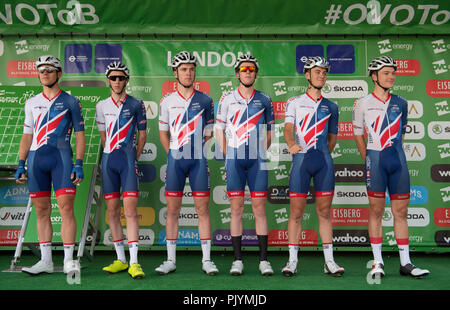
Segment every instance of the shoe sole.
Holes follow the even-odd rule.
[[[115,272],[104,270],[102,271],[104,271],[108,274],[115,274],[127,271],[128,270],[128,266],[127,268],[119,271]]]
[[[22,270],[22,272],[27,274],[31,276],[37,276],[43,274],[51,274],[54,272],[41,271],[43,272],[35,273],[30,273],[32,272]]]
[[[243,272],[235,271],[230,271],[230,275],[234,276],[238,276],[242,275]]]
[[[157,274],[158,273],[160,275],[167,275],[176,271],[176,269],[174,270],[172,270],[166,273],[162,271],[155,270]]]
[[[429,273],[424,274],[416,276],[411,274],[412,273],[408,273],[400,271],[400,274],[403,276],[407,276],[409,275],[416,279],[421,279],[428,275]]]
[[[283,270],[282,273],[285,277],[292,277],[296,275],[297,271],[296,269],[294,272],[287,270]]]
[[[133,277],[131,274],[129,274],[132,279],[142,279],[146,276],[144,275],[137,275]]]
[[[202,270],[205,274],[210,276],[214,276],[218,274],[218,271],[214,271],[210,272],[209,273],[204,270]]]
[[[382,278],[386,275],[384,273],[378,272],[371,275],[372,279]]]
[[[335,273],[331,273],[330,271],[324,271],[325,274],[330,275],[334,277],[339,277],[343,276],[344,272],[343,271],[339,271]]]
[[[261,272],[261,275],[264,276],[272,276],[273,275],[273,271],[269,271],[267,272]]]

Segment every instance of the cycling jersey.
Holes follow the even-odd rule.
[[[312,148],[317,149],[325,153],[329,153],[328,144],[328,134],[338,134],[338,108],[337,104],[325,98],[321,97],[316,101],[307,93],[300,96],[294,97],[289,99],[286,104],[285,123],[290,123],[294,124],[295,140],[296,144],[303,148],[301,153],[305,153]]]
[[[73,166],[72,160],[73,154],[70,142],[72,127],[76,132],[84,130],[84,122],[80,103],[78,99],[61,90],[55,97],[50,99],[43,93],[37,95],[29,99],[25,104],[25,111],[24,134],[32,134],[33,136],[29,154],[27,159],[28,171],[28,185],[31,198],[42,197],[50,197],[52,182],[56,196],[64,194],[76,194],[75,186],[70,178],[71,173]]]
[[[184,150],[187,158],[189,152],[186,151],[197,151],[200,149],[203,153],[204,136],[211,136],[212,132],[212,128],[214,121],[214,108],[212,99],[206,94],[195,90],[189,98],[185,98],[177,91],[167,95],[161,100],[159,122],[159,130],[164,131],[169,131],[170,135],[170,149],[182,152]],[[187,159],[192,159],[189,156]],[[192,155],[197,153],[191,153]]]
[[[82,114],[81,105],[78,99],[61,90],[54,98],[50,99],[43,93],[37,95],[29,99],[25,104],[25,110],[24,133],[33,135],[32,144],[29,151],[34,151],[46,144],[51,145],[59,149],[63,148],[67,149],[71,148],[70,141],[72,126],[75,131],[84,131],[84,122]]]
[[[120,198],[120,189],[122,188],[123,197],[138,197],[138,182],[136,156],[136,131],[146,130],[147,124],[145,107],[142,101],[127,94],[122,104],[116,103],[112,97],[100,101],[96,106],[96,118],[99,131],[104,131],[106,137],[102,160],[102,181],[104,196],[105,199],[109,199]]]
[[[325,98],[321,97],[316,101],[307,93],[300,96],[291,98],[287,101],[285,117],[285,123],[294,123],[295,141],[302,149],[299,153],[293,155],[293,161],[290,172],[289,185],[290,197],[299,197],[306,198],[312,178],[314,181],[315,192],[317,197],[333,196],[335,183],[333,163],[328,146],[328,134],[338,134],[338,109],[337,104]]]
[[[391,200],[405,199],[409,199],[410,193],[410,182],[408,169],[405,155],[402,146],[402,135],[406,133],[407,119],[407,101],[401,97],[396,95],[390,95],[385,102],[378,98],[373,93],[356,101],[354,105],[353,114],[353,126],[355,135],[364,135],[364,128],[368,134],[368,139],[366,157],[366,183],[368,195],[372,197],[384,198],[387,187]]]
[[[255,150],[259,150],[263,136],[262,130],[266,127],[267,131],[271,131],[274,123],[274,115],[271,103],[271,98],[262,92],[255,90],[248,101],[240,94],[239,89],[224,94],[219,102],[215,126],[217,129],[224,130],[227,139],[227,146],[236,149],[243,146]],[[260,152],[260,156],[265,152]],[[260,125],[265,124],[265,126]]]
[[[250,192],[252,197],[267,197],[268,173],[266,166],[266,159],[263,141],[264,135],[263,130],[271,131],[274,123],[274,115],[270,97],[262,92],[255,90],[248,101],[240,94],[239,89],[224,94],[219,103],[217,115],[217,121],[215,125],[217,129],[225,131],[227,146],[227,153],[225,166],[227,190],[229,197],[244,196],[245,184],[248,183]]]
[[[209,173],[206,159],[203,148],[204,146],[205,136],[211,136],[214,119],[214,115],[213,100],[206,94],[195,90],[189,98],[185,98],[177,91],[165,96],[161,101],[160,107],[159,126],[159,131],[169,131],[170,141],[167,165],[165,195],[169,197],[182,197],[183,191],[185,185],[186,177],[189,176],[190,184],[194,197],[204,197],[210,195]]]
[[[106,134],[106,139],[103,153],[110,153],[117,149],[124,149],[127,151],[136,151],[136,131],[146,130],[147,124],[145,107],[142,101],[127,94],[122,104],[117,104],[111,96],[99,102],[96,106],[96,118],[99,131],[104,131]]]

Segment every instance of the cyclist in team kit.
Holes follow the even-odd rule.
[[[107,83],[111,90],[111,96],[99,102],[96,106],[96,119],[103,149],[102,164],[102,187],[108,212],[109,224],[117,256],[113,263],[102,269],[112,274],[127,270],[133,279],[142,279],[145,275],[138,261],[138,251],[139,229],[137,208],[138,198],[138,188],[137,161],[141,154],[146,141],[146,130],[147,124],[145,107],[143,101],[127,94],[125,89],[128,83],[130,75],[128,69],[122,62],[111,62],[106,69]],[[125,256],[123,231],[120,219],[121,215],[121,189],[122,191],[123,205],[127,228],[126,232],[130,256],[129,264]]]
[[[385,193],[387,188],[390,196],[392,213],[394,217],[394,232],[400,255],[400,274],[405,275],[410,275],[416,278],[420,278],[429,274],[428,270],[418,268],[411,263],[409,253],[409,241],[407,217],[407,212],[410,196],[410,179],[405,154],[402,147],[407,124],[407,102],[404,98],[390,93],[390,89],[394,86],[396,76],[397,64],[391,57],[381,56],[372,60],[368,67],[368,73],[374,83],[374,89],[372,93],[356,101],[353,110],[353,127],[356,145],[366,165],[366,184],[370,208],[368,225],[370,241],[374,258],[374,262],[370,273],[373,278],[385,276],[384,263],[382,257],[382,220],[385,209]],[[364,129],[368,135],[368,143],[364,138]]]
[[[330,154],[336,145],[338,129],[338,108],[336,103],[322,97],[321,89],[325,85],[330,66],[325,58],[317,56],[308,58],[304,66],[303,72],[308,81],[308,89],[305,94],[291,98],[287,101],[285,119],[284,138],[289,148],[289,152],[293,157],[289,180],[290,214],[288,225],[289,259],[286,265],[282,270],[283,275],[292,276],[297,273],[298,253],[302,219],[306,206],[307,195],[311,181],[313,178],[316,198],[316,211],[319,223],[319,232],[322,242],[325,261],[324,268],[324,273],[336,276],[344,275],[344,269],[334,261],[332,238],[332,224],[330,214],[330,210],[334,193],[335,182],[333,161]]]
[[[25,104],[25,116],[24,129],[19,148],[19,162],[15,177],[17,184],[24,184],[27,179],[31,200],[36,209],[37,221],[37,230],[40,247],[41,257],[38,263],[30,267],[24,267],[22,271],[31,275],[54,272],[51,244],[53,232],[50,218],[52,210],[50,197],[52,185],[55,192],[59,210],[62,218],[61,233],[64,249],[64,265],[63,270],[65,274],[81,272],[78,260],[73,260],[73,255],[77,226],[74,214],[74,203],[77,185],[84,180],[83,161],[85,150],[85,142],[84,123],[80,101],[59,88],[58,82],[62,75],[62,66],[59,59],[51,55],[40,56],[36,63],[39,80],[43,87],[43,92],[27,100]],[[73,165],[73,153],[70,141],[72,130],[75,131],[75,146],[76,158],[75,165]],[[27,160],[27,170],[28,178],[25,177],[25,160]]]
[[[194,203],[198,218],[198,227],[202,251],[202,271],[209,275],[216,275],[219,271],[210,257],[211,247],[211,223],[209,213],[210,187],[209,180],[209,171],[205,154],[205,145],[211,138],[214,119],[213,100],[206,94],[194,89],[194,85],[197,62],[195,56],[188,52],[182,51],[174,56],[171,66],[177,82],[177,91],[166,95],[162,98],[160,106],[159,125],[161,143],[168,154],[165,185],[165,193],[167,204],[166,231],[167,253],[167,260],[154,270],[158,273],[164,275],[176,271],[176,249],[179,230],[178,220],[181,208],[183,193],[187,176],[194,198]]]
[[[251,195],[252,210],[255,217],[256,232],[259,245],[259,269],[262,275],[273,275],[273,270],[267,258],[268,230],[265,208],[268,184],[268,173],[265,152],[271,143],[272,127],[274,123],[274,115],[271,103],[271,98],[262,92],[255,90],[254,84],[259,68],[258,60],[250,54],[240,54],[235,64],[235,73],[240,82],[237,89],[223,95],[219,103],[215,126],[217,139],[222,151],[226,156],[225,166],[227,190],[230,201],[231,211],[230,231],[234,253],[234,260],[230,271],[230,275],[242,275],[244,267],[242,259],[241,246],[243,230],[242,219],[244,208],[244,194],[246,182],[248,184]],[[267,134],[264,138],[265,132],[267,128]]]

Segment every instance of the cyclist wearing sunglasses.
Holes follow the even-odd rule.
[[[167,260],[154,270],[158,273],[164,275],[176,271],[176,250],[179,227],[178,223],[186,177],[189,177],[190,186],[194,197],[194,203],[198,218],[198,228],[202,251],[202,271],[209,275],[216,275],[219,271],[210,257],[211,245],[211,227],[209,211],[210,190],[209,177],[209,171],[205,154],[205,145],[212,135],[212,128],[214,120],[213,101],[207,94],[194,89],[194,85],[196,69],[196,57],[189,52],[183,51],[174,56],[171,65],[174,76],[177,81],[176,91],[165,96],[161,101],[159,119],[160,140],[168,155],[165,185],[165,195],[167,204],[166,231]]]
[[[222,151],[226,156],[225,166],[227,190],[231,207],[231,217],[230,230],[234,255],[234,260],[230,271],[230,275],[241,275],[244,269],[241,250],[243,228],[242,223],[242,217],[244,209],[244,193],[247,182],[251,193],[252,208],[255,218],[256,233],[259,245],[259,268],[262,275],[273,275],[273,270],[267,259],[268,231],[265,207],[268,185],[268,173],[266,162],[265,152],[271,143],[272,127],[274,123],[274,115],[270,97],[254,88],[254,84],[259,68],[258,60],[250,54],[240,54],[235,64],[235,74],[239,81],[238,89],[223,95],[219,103],[215,127],[217,139]]]
[[[141,154],[146,142],[146,130],[147,124],[145,107],[143,101],[127,94],[125,90],[129,80],[129,69],[121,62],[112,62],[106,69],[107,82],[111,90],[111,96],[99,102],[96,106],[96,119],[103,149],[102,166],[102,182],[104,197],[107,205],[109,224],[115,247],[117,258],[112,264],[102,269],[110,273],[115,273],[127,270],[132,279],[139,279],[145,276],[138,261],[138,251],[139,229],[137,209],[138,195],[137,161]],[[127,237],[130,256],[129,264],[125,258],[124,247],[124,237],[120,219],[121,215],[121,204],[120,200],[121,190],[127,227]]]
[[[37,60],[36,65],[40,82],[43,87],[43,92],[27,100],[25,104],[25,116],[24,129],[19,148],[19,164],[15,176],[17,184],[24,184],[26,179],[25,174],[25,159],[28,164],[28,186],[32,202],[36,209],[38,238],[40,244],[41,260],[31,267],[22,268],[23,272],[33,275],[44,273],[50,273],[54,272],[51,243],[53,233],[50,219],[51,211],[51,202],[50,198],[52,185],[56,196],[60,213],[62,218],[61,235],[64,246],[64,273],[80,272],[80,267],[78,261],[73,259],[73,253],[75,242],[77,225],[73,210],[76,191],[76,187],[84,178],[82,167],[85,149],[84,123],[80,101],[59,88],[58,81],[62,74],[62,65],[58,58],[50,55],[43,55]],[[73,163],[73,153],[70,141],[71,131],[75,131],[76,142],[75,146],[76,158],[75,167]]]
[[[289,180],[290,210],[290,215],[288,223],[289,260],[282,271],[285,276],[294,276],[297,271],[298,252],[301,230],[301,222],[306,206],[306,200],[311,181],[313,178],[316,198],[316,211],[319,222],[319,231],[322,243],[325,260],[324,273],[339,276],[343,275],[345,269],[334,262],[332,242],[332,226],[330,214],[330,209],[334,193],[335,182],[333,161],[330,154],[336,145],[338,129],[338,107],[336,103],[322,97],[321,90],[325,83],[331,66],[325,58],[317,56],[307,59],[303,71],[308,82],[308,89],[305,94],[291,98],[287,101],[285,119],[284,138],[289,148],[289,152],[293,157]]]

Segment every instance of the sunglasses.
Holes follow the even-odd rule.
[[[108,79],[112,81],[116,81],[118,77],[119,81],[124,81],[128,78],[126,76],[120,75],[118,76],[108,76]]]
[[[40,67],[39,69],[38,67],[38,72],[42,74],[46,72],[49,73],[53,73],[53,72],[57,71],[57,69],[52,67]]]
[[[256,71],[256,67],[252,66],[242,66],[244,67],[240,67],[239,70],[241,72],[246,72],[247,70],[251,72],[255,72]]]

